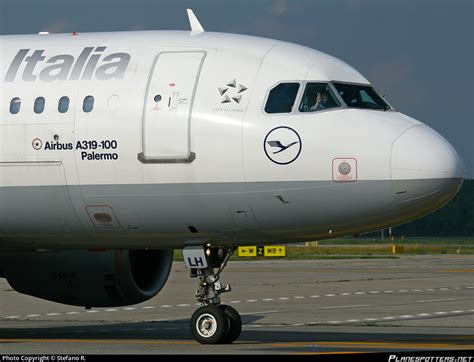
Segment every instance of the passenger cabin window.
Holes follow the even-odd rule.
[[[369,109],[378,110],[382,110],[386,111],[392,108],[376,93],[372,87],[368,86],[350,84],[338,83],[334,83],[334,85],[344,101],[348,107],[353,108]]]
[[[16,97],[12,99],[10,103],[10,113],[13,114],[17,114],[20,110],[21,102],[20,98]]]
[[[58,111],[61,113],[65,113],[68,111],[69,107],[69,97],[65,96],[64,96],[60,98],[58,104]]]
[[[45,103],[45,98],[41,97],[37,97],[34,103],[34,112],[38,114],[42,113],[44,111]]]
[[[89,95],[84,98],[83,105],[83,111],[86,113],[88,113],[92,111],[94,104],[94,97]]]
[[[299,88],[299,83],[280,83],[270,91],[265,108],[265,112],[270,114],[279,113],[291,113],[292,111]]]
[[[308,83],[305,90],[301,103],[299,107],[300,112],[312,112],[336,108],[341,106],[340,102],[338,101],[330,87],[328,83]]]

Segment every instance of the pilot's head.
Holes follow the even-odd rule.
[[[351,103],[356,97],[356,92],[352,90],[346,90],[342,95],[342,97],[346,103],[347,104]]]
[[[316,102],[319,103],[327,103],[328,99],[328,94],[325,92],[317,92],[316,98]]]

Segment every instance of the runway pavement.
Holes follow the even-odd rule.
[[[194,297],[197,281],[191,278],[182,263],[175,263],[167,284],[161,293],[147,302],[128,307],[87,310],[45,301],[13,292],[4,279],[0,279],[0,354],[221,354],[322,353],[380,351],[441,350],[474,349],[474,258],[469,256],[439,255],[433,256],[402,256],[398,259],[284,260],[272,260],[229,263],[221,278],[222,282],[231,284],[233,291],[222,295],[223,302],[231,305],[241,313],[244,325],[241,337],[232,345],[200,345],[191,338],[188,324],[190,316],[197,307]]]

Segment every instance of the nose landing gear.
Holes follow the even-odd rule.
[[[198,288],[196,292],[196,297],[203,305],[194,312],[191,319],[190,326],[193,337],[199,342],[203,344],[218,344],[231,343],[239,337],[242,329],[242,322],[239,314],[233,307],[221,304],[220,294],[232,290],[228,284],[224,286],[218,281],[221,274],[231,256],[236,248],[208,248],[205,253],[202,247],[190,247],[183,250],[183,254],[186,266],[191,269],[191,277],[198,277]],[[217,272],[214,272],[214,268],[218,268]]]

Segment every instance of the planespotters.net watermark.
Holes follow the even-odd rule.
[[[388,362],[474,362],[474,356],[402,356],[393,354],[388,357]]]

